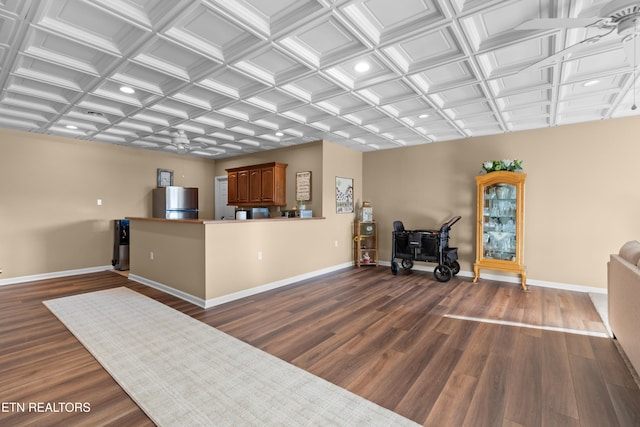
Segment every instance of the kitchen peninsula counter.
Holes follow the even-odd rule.
[[[349,234],[337,236],[325,218],[269,218],[250,220],[179,220],[156,218],[128,217],[130,221],[130,279],[158,288],[203,307],[208,307],[298,280],[326,271],[346,267],[345,260],[350,258],[351,238]]]

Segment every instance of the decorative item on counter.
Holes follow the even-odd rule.
[[[373,221],[373,209],[369,201],[364,201],[362,206],[360,210],[360,217],[361,221],[365,222],[369,222]]]
[[[488,173],[496,171],[510,171],[515,172],[523,170],[523,160],[515,159],[504,159],[502,160],[492,160],[483,162],[482,167],[481,173]]]

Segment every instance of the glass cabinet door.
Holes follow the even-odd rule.
[[[482,257],[489,259],[516,261],[516,224],[517,220],[516,187],[515,185],[500,183],[499,184],[491,185],[485,187],[483,193],[483,205],[482,234],[483,244]]]

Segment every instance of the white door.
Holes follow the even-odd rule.
[[[228,196],[228,181],[227,176],[219,176],[215,178],[215,220],[226,219],[235,219],[235,206],[227,206]]]

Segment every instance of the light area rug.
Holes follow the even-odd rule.
[[[414,422],[331,383],[137,292],[122,287],[45,301],[45,305],[77,338],[153,421],[160,426],[416,426]]]

